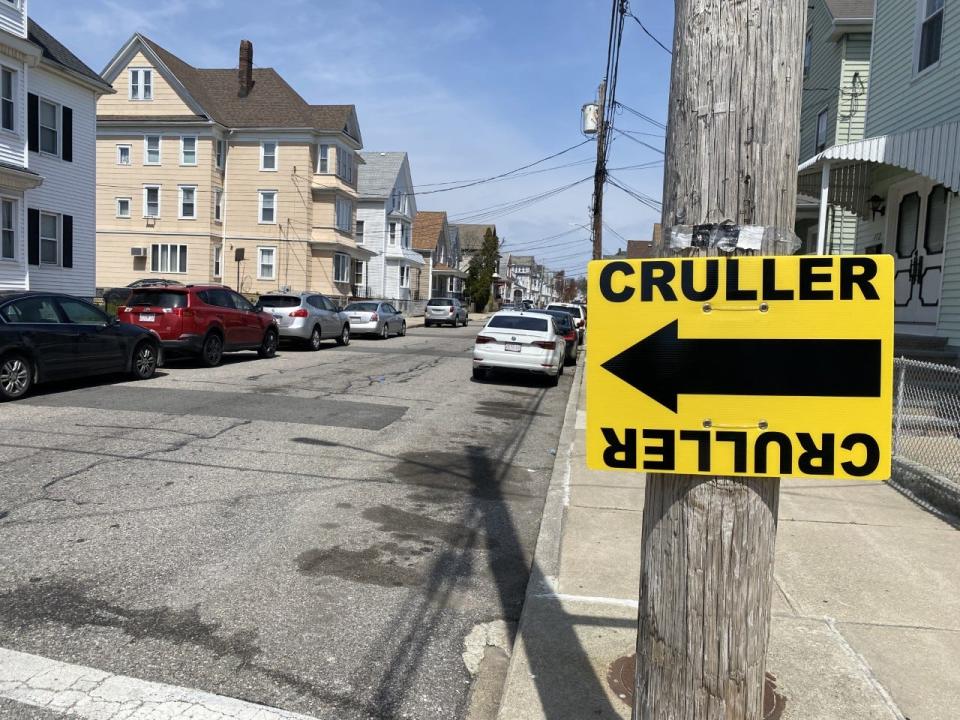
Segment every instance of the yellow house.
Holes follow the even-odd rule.
[[[253,67],[253,46],[248,40],[240,44],[239,69],[197,69],[138,33],[127,42],[102,73],[117,93],[100,99],[97,110],[97,288],[121,287],[142,279],[166,279],[189,283],[223,283],[249,295],[286,289],[318,291],[343,300],[354,295],[353,280],[362,276],[362,264],[374,254],[354,243],[358,166],[362,141],[354,105],[309,105],[274,69]]]

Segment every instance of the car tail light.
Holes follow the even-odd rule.
[[[174,309],[175,315],[181,318],[190,318],[194,317],[194,312],[192,309],[179,307]]]
[[[565,341],[571,341],[575,340],[577,336],[575,332],[571,331],[564,336]]]
[[[556,341],[536,341],[531,344],[536,347],[548,350],[556,350]]]
[[[454,307],[451,306],[449,309],[449,314],[453,314],[455,310]]]
[[[484,344],[495,343],[497,339],[490,337],[481,335],[476,337],[476,344]]]
[[[379,318],[378,314],[375,312],[371,314],[370,322],[376,322],[380,319]]]
[[[308,310],[301,308],[290,313],[289,316],[293,318],[304,318],[309,316]]]

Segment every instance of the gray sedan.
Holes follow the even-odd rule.
[[[305,342],[311,350],[319,350],[324,339],[334,339],[338,345],[344,346],[349,344],[351,333],[351,327],[346,315],[338,310],[337,306],[330,298],[318,293],[282,294],[261,295],[257,307],[272,314],[278,325],[281,338]]]
[[[344,310],[354,334],[374,335],[381,339],[386,339],[392,334],[403,337],[406,333],[406,318],[391,303],[384,301],[371,300],[351,303]]]

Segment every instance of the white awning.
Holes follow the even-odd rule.
[[[831,147],[799,166],[799,173],[803,175],[819,169],[828,161],[833,167],[865,163],[880,164],[904,169],[929,178],[946,186],[953,191],[960,191],[960,120],[936,126],[902,132]]]

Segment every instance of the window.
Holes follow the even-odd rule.
[[[319,151],[318,168],[318,173],[323,174],[329,174],[329,145],[320,145]]]
[[[447,291],[453,293],[451,292],[455,292],[455,278],[451,277],[447,277]]]
[[[927,255],[935,255],[943,252],[947,226],[948,192],[945,186],[939,185],[931,190],[927,200],[927,216],[924,245]]]
[[[41,99],[39,102],[40,136],[40,152],[47,153],[53,155],[59,155],[60,144],[59,139],[59,106],[46,100]]]
[[[12,323],[52,323],[59,324],[61,321],[52,298],[38,297],[30,297],[9,304],[2,311],[2,315],[5,320]]]
[[[353,182],[354,172],[354,160],[353,155],[349,150],[337,147],[336,151],[337,169],[337,176],[348,182]]]
[[[354,277],[354,284],[358,287],[365,287],[365,263],[361,261],[355,261],[353,265]]]
[[[42,264],[58,265],[60,261],[60,216],[53,214],[40,212],[40,260]]]
[[[902,199],[899,207],[896,242],[896,251],[899,258],[906,259],[912,256],[916,248],[919,230],[920,208],[921,201],[918,193],[914,192],[907,195]]]
[[[144,152],[145,156],[144,165],[161,165],[161,136],[153,135],[155,136],[146,136],[144,142],[145,148]]]
[[[389,225],[389,246],[396,246],[396,233],[397,223],[391,222]]]
[[[337,197],[335,201],[336,227],[339,230],[346,233],[350,233],[354,227],[353,212],[353,204],[345,198]]]
[[[219,169],[224,169],[225,165],[226,147],[226,141],[221,139],[216,141],[216,167]]]
[[[812,33],[808,33],[806,36],[805,42],[803,62],[803,71],[804,77],[808,76],[812,66],[812,62],[813,42]]]
[[[255,310],[254,305],[244,297],[238,293],[233,291],[228,291],[229,296],[235,309],[247,312],[254,312]]]
[[[194,186],[180,186],[179,191],[180,195],[179,208],[179,219],[196,219],[196,196],[197,188]]]
[[[277,171],[277,166],[278,144],[274,141],[265,141],[261,143],[261,165],[260,169],[263,171]]]
[[[223,190],[218,188],[214,188],[214,218],[215,222],[220,223],[222,222],[223,210]]]
[[[944,0],[921,0],[921,21],[919,33],[918,62],[918,73],[940,62],[944,8]]]
[[[129,145],[117,145],[117,164],[121,166],[130,166],[132,163],[132,147]]]
[[[16,94],[15,72],[7,68],[0,69],[0,104],[2,104],[2,112],[0,112],[0,125],[4,130],[15,131],[15,100]]]
[[[213,276],[218,278],[222,276],[222,270],[223,246],[214,246],[213,269]]]
[[[181,155],[180,164],[186,166],[197,166],[197,137],[181,137]]]
[[[130,69],[129,100],[143,100],[148,101],[153,99],[152,90],[152,69]]]
[[[364,236],[365,222],[360,220],[356,221],[355,240],[357,244],[364,244]]]
[[[335,253],[334,258],[334,282],[341,283],[348,283],[350,279],[350,267],[351,263],[348,255],[340,253]]]
[[[16,206],[14,200],[3,199],[0,203],[0,259],[13,260],[16,256]]]
[[[277,195],[276,191],[259,191],[259,224],[276,224],[276,199]]]
[[[409,288],[409,266],[400,266],[399,270],[400,288]]]
[[[271,280],[275,279],[276,259],[276,247],[258,247],[258,260],[257,265],[258,279],[263,280]]]
[[[88,303],[73,299],[58,298],[57,301],[66,318],[67,322],[74,324],[89,325],[102,325],[108,322],[108,317],[101,311]]]
[[[154,185],[144,186],[144,217],[149,218],[159,218],[160,214],[161,206],[160,202],[161,186]]]
[[[116,198],[116,218],[131,218],[131,198]]]
[[[821,152],[826,149],[827,144],[828,124],[828,117],[829,111],[826,109],[819,113],[817,118],[816,139],[816,152]]]
[[[178,273],[182,274],[187,272],[187,245],[161,244],[153,244],[151,250],[151,272],[166,273]]]

